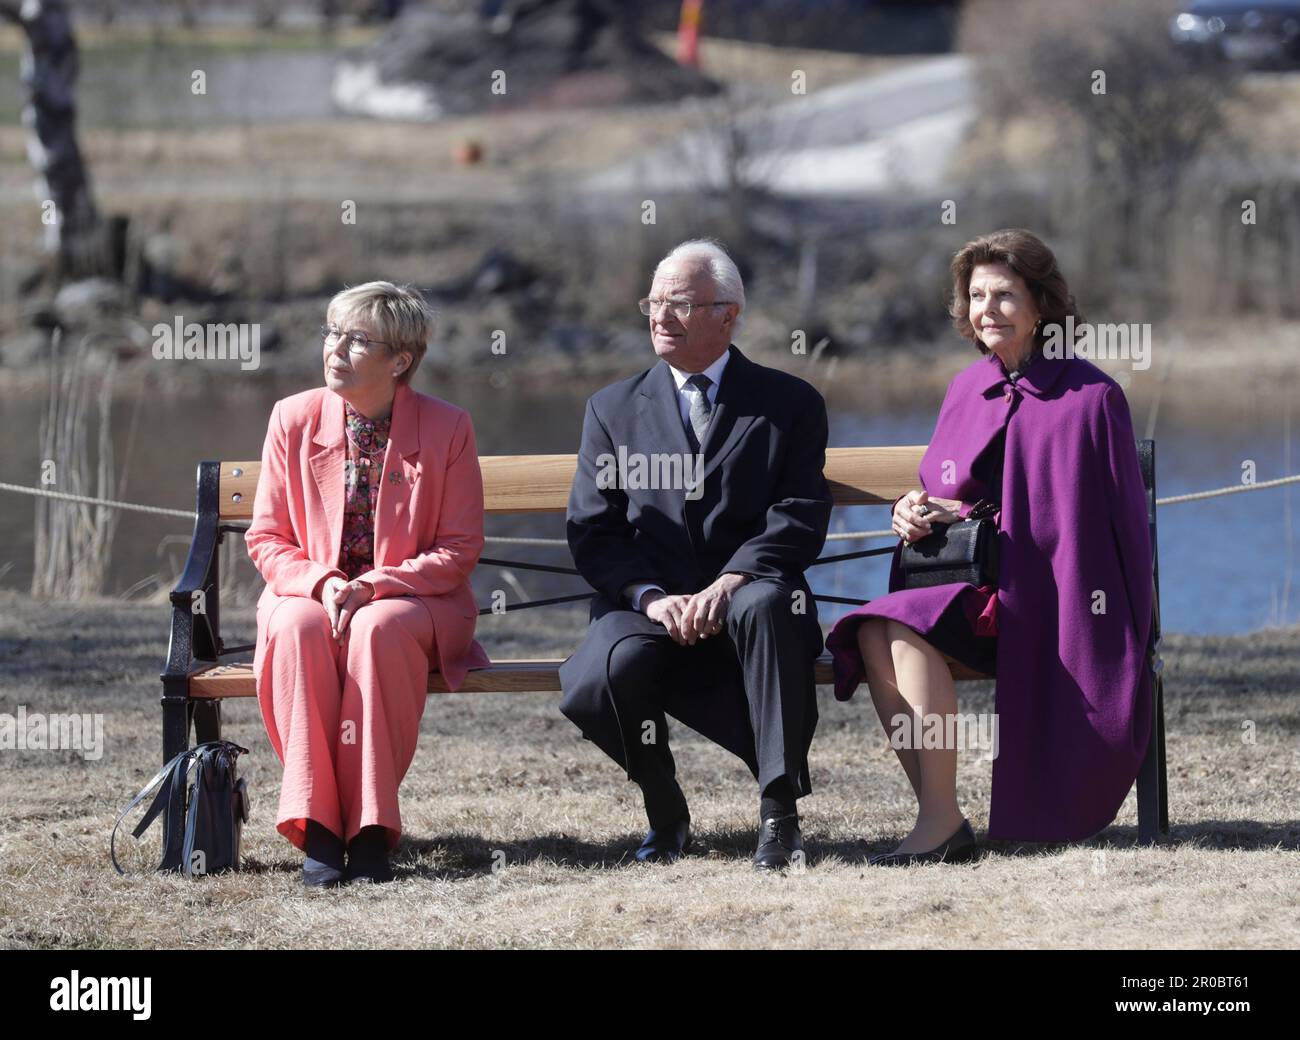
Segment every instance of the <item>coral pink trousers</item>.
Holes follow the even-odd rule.
[[[333,639],[324,606],[314,599],[270,596],[259,606],[257,622],[266,637],[256,667],[258,700],[269,738],[284,767],[276,829],[298,848],[304,848],[306,820],[314,820],[348,842],[367,825],[385,827],[390,851],[402,833],[397,790],[414,757],[433,652],[434,626],[429,611],[417,597],[375,598],[355,612],[341,640]]]

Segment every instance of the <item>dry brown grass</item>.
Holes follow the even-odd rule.
[[[865,866],[867,854],[890,847],[911,824],[911,794],[863,698],[841,706],[824,692],[812,763],[815,791],[802,805],[809,860],[808,870],[785,877],[756,876],[749,865],[756,809],[749,773],[723,752],[679,728],[675,741],[701,848],[681,864],[655,868],[628,863],[643,828],[635,791],[559,714],[549,695],[496,695],[434,699],[425,714],[420,750],[402,791],[406,835],[395,859],[400,881],[380,888],[307,894],[298,882],[300,855],[273,831],[279,770],[252,701],[228,703],[226,735],[253,750],[243,762],[255,798],[243,873],[190,882],[164,875],[120,879],[107,864],[107,835],[116,812],[154,770],[159,752],[158,682],[167,622],[164,607],[101,602],[34,605],[9,591],[0,595],[0,654],[5,664],[0,710],[104,712],[106,749],[99,762],[84,762],[72,752],[1,752],[0,945],[19,947],[1289,947],[1300,927],[1300,899],[1294,883],[1300,832],[1293,801],[1300,761],[1300,629],[1229,638],[1166,638],[1172,834],[1161,848],[1137,848],[1132,796],[1112,828],[1082,846],[993,846],[974,864],[885,871]],[[489,619],[480,632],[494,655],[563,654],[582,631],[583,615],[571,610],[545,620]],[[960,778],[963,806],[979,833],[986,827],[990,765],[963,757]],[[990,708],[990,689],[967,684],[960,692],[964,711]],[[226,619],[232,638],[251,633],[252,615],[245,610]],[[1242,743],[1243,722],[1254,722],[1257,743]]]

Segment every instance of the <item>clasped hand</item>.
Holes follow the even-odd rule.
[[[366,582],[354,581],[349,582],[333,575],[322,584],[320,600],[330,620],[332,637],[341,641],[352,617],[359,608],[373,599],[373,587]]]
[[[743,574],[722,574],[705,589],[690,595],[670,595],[651,590],[643,595],[642,608],[647,617],[665,627],[672,638],[680,645],[694,645],[697,640],[719,634],[723,629],[733,592],[748,580]]]
[[[962,520],[959,512],[961,501],[930,497],[925,490],[912,490],[895,504],[892,520],[892,528],[904,542],[908,543],[930,534],[934,523],[952,523]]]

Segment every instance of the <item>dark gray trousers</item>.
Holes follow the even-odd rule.
[[[598,595],[592,606],[592,624],[579,649],[561,666],[562,712],[650,794],[675,789],[675,763],[669,746],[666,713],[739,756],[755,775],[760,791],[781,775],[787,776],[797,797],[811,792],[806,758],[818,717],[812,664],[824,646],[814,604],[804,588],[777,579],[759,578],[750,581],[734,593],[723,632],[685,647],[675,643],[664,628],[638,612],[614,605]]]

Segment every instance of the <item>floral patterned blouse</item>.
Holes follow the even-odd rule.
[[[347,455],[344,466],[345,492],[344,522],[340,548],[339,567],[353,580],[373,567],[375,513],[380,483],[379,476],[383,474],[392,415],[381,420],[369,420],[345,401],[344,405],[347,442]]]

